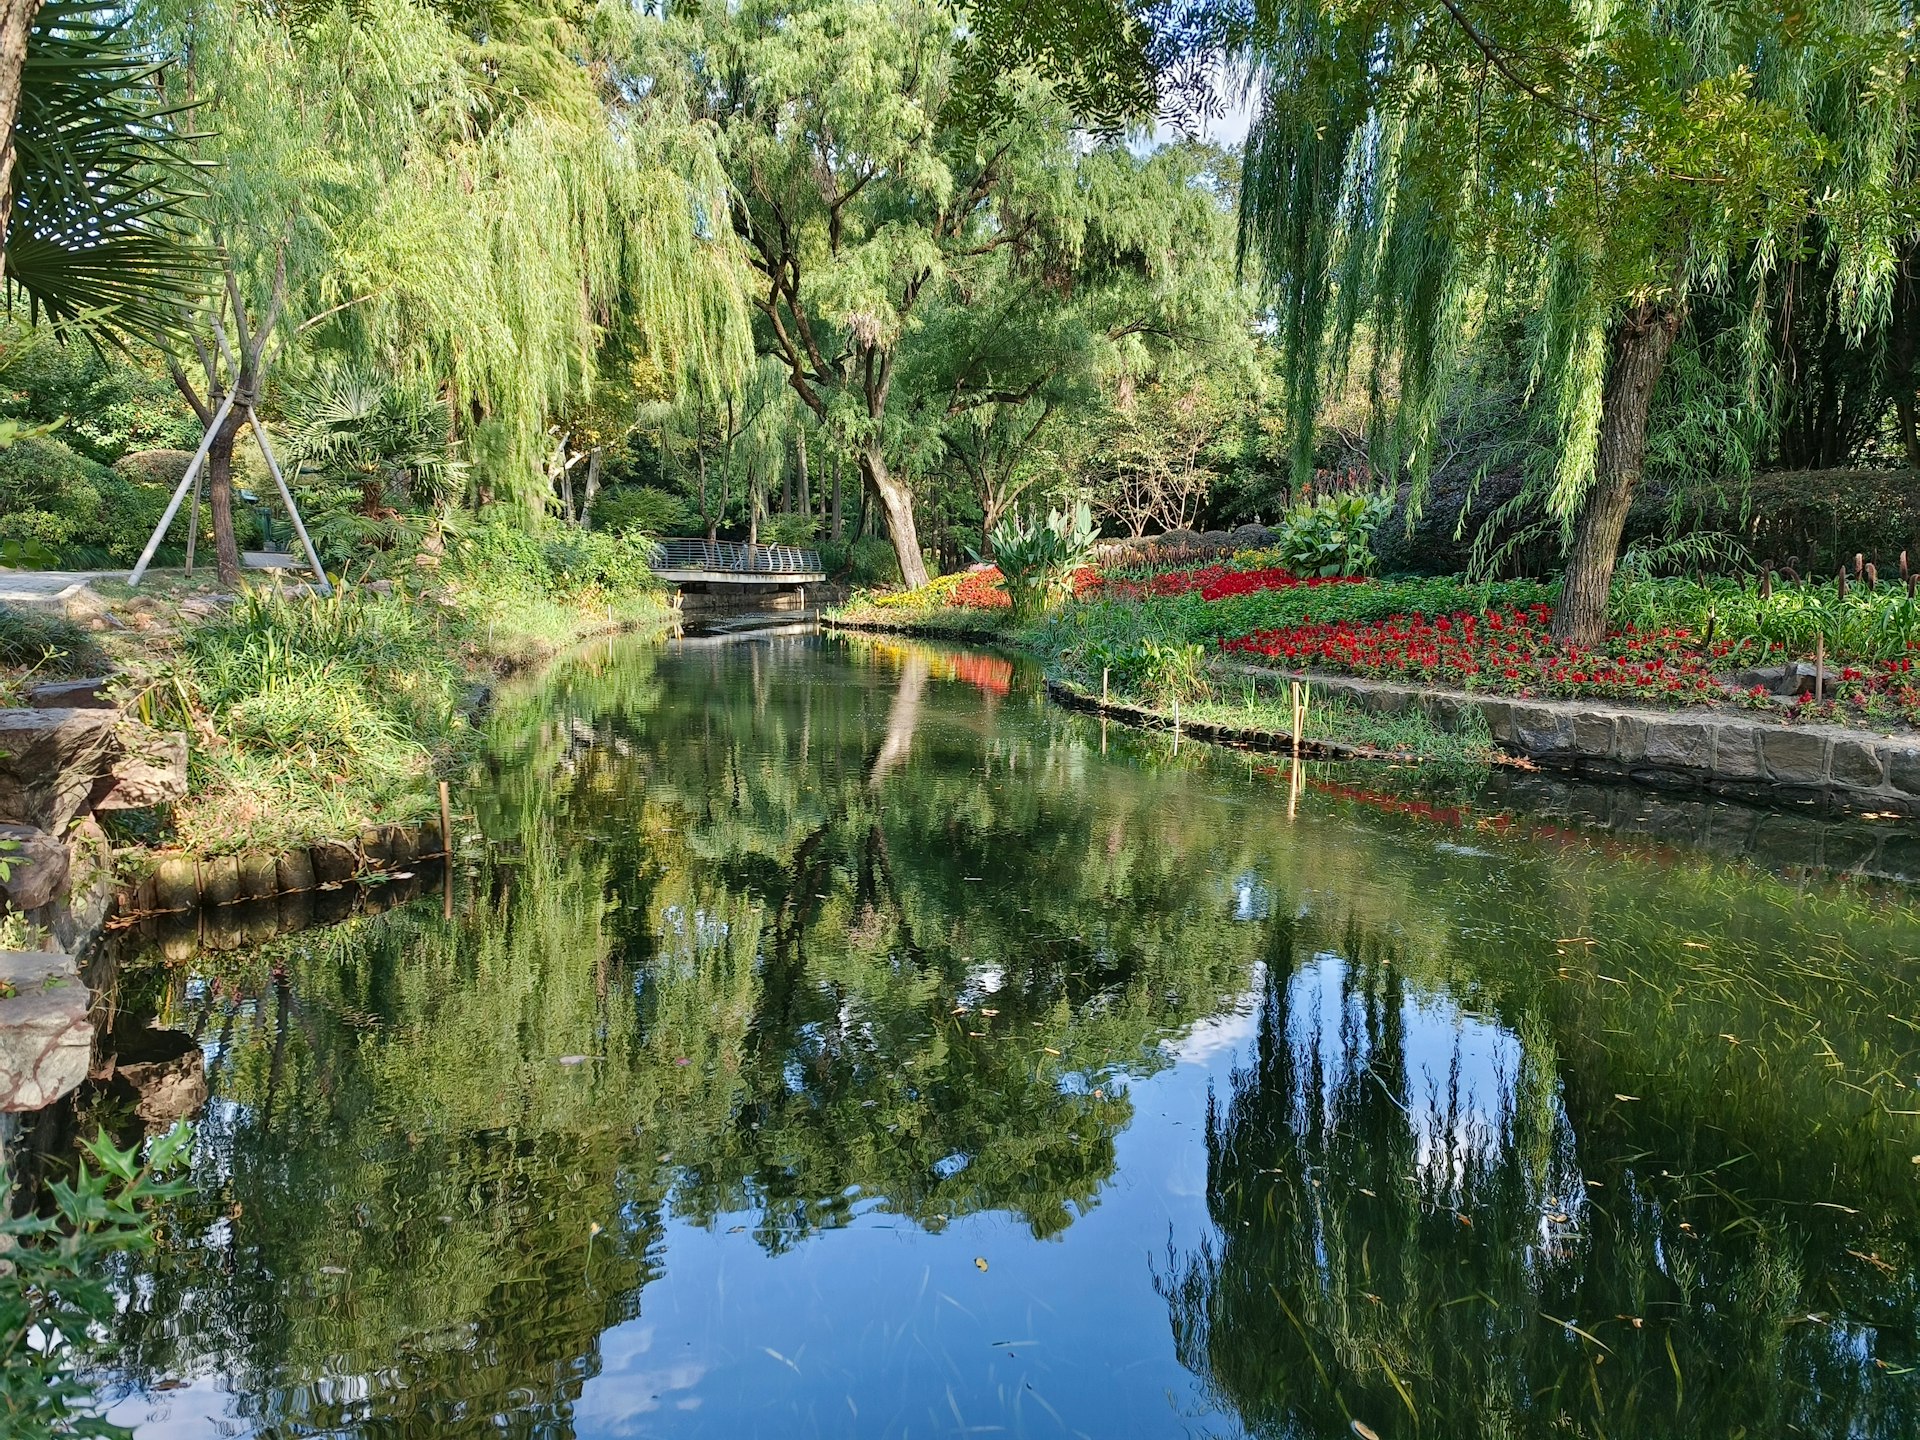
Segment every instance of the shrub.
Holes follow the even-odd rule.
[[[687,501],[662,489],[645,486],[622,486],[602,492],[596,499],[591,514],[594,530],[612,532],[636,531],[653,536],[676,536],[698,533],[699,518]]]
[[[178,1125],[150,1146],[143,1164],[139,1146],[119,1150],[102,1134],[86,1146],[73,1180],[51,1184],[52,1213],[0,1218],[0,1247],[8,1258],[0,1268],[0,1433],[23,1440],[50,1440],[57,1436],[112,1436],[126,1433],[98,1418],[99,1390],[80,1372],[110,1348],[105,1338],[119,1310],[122,1294],[110,1281],[109,1262],[118,1254],[149,1249],[153,1239],[152,1207],[185,1193],[185,1183],[167,1178],[184,1166],[190,1131]]]
[[[1371,544],[1374,533],[1390,514],[1392,503],[1387,494],[1351,492],[1323,496],[1289,511],[1281,523],[1276,548],[1283,566],[1298,575],[1323,577],[1370,574],[1376,562]]]
[[[897,558],[890,542],[883,537],[866,536],[854,541],[831,541],[820,545],[823,568],[831,578],[846,580],[856,586],[874,587],[900,584],[901,576]]]
[[[1035,523],[1019,516],[1008,516],[993,531],[991,539],[998,568],[1017,619],[1028,622],[1072,593],[1074,572],[1090,554],[1097,537],[1089,506],[1082,500],[1070,512],[1050,511],[1044,522]]]
[[[800,546],[811,545],[818,537],[819,523],[815,518],[797,514],[778,514],[767,517],[759,528],[760,543],[769,545]]]

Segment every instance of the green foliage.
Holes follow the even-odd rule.
[[[178,333],[181,307],[204,294],[214,257],[191,242],[189,218],[196,178],[173,110],[155,95],[158,70],[141,52],[128,11],[103,0],[52,0],[38,9],[28,36],[15,123],[10,222],[5,233],[5,282],[8,295],[25,295],[31,314],[105,335],[151,337]]]
[[[0,604],[0,667],[33,671],[54,676],[81,674],[101,666],[103,659],[90,633],[64,616],[41,610]]]
[[[1769,664],[1769,648],[1778,643],[1793,657],[1810,659],[1821,639],[1831,661],[1903,659],[1911,646],[1920,645],[1920,604],[1902,585],[1851,583],[1843,598],[1836,583],[1792,584],[1776,579],[1767,596],[1754,578],[1700,580],[1656,577],[1634,573],[1617,578],[1608,617],[1613,624],[1648,630],[1683,627],[1703,636],[1711,623],[1718,639],[1745,644],[1732,663]]]
[[[544,508],[551,424],[591,401],[599,380],[634,373],[619,357],[638,357],[652,387],[671,393],[690,375],[715,385],[744,369],[749,338],[746,301],[713,139],[636,71],[648,22],[635,15],[529,6],[489,10],[485,23],[417,0],[325,7],[225,7],[183,0],[156,8],[157,43],[192,61],[167,71],[168,98],[193,108],[207,197],[195,208],[230,256],[235,289],[257,323],[282,285],[293,368],[325,358],[433,390],[450,406],[476,480],[534,513]]]
[[[0,542],[20,545],[19,559],[43,568],[130,564],[137,556],[166,506],[168,488],[140,483],[83,456],[55,436],[28,436],[0,449]],[[184,538],[184,509],[175,529]]]
[[[198,848],[229,849],[248,843],[252,827],[271,822],[281,844],[355,832],[362,821],[419,803],[435,756],[461,743],[466,724],[456,709],[465,683],[454,651],[427,611],[402,596],[379,596],[342,583],[329,598],[289,597],[265,589],[249,591],[221,618],[188,632],[178,689],[205,714],[222,741],[190,751],[190,780],[202,802],[219,801],[183,826],[183,838]]]
[[[815,518],[795,513],[769,515],[759,526],[759,542],[766,545],[805,546],[811,545],[818,538],[819,524]]]
[[[1391,512],[1392,500],[1385,493],[1356,491],[1320,496],[1290,509],[1279,525],[1276,546],[1282,565],[1299,575],[1325,577],[1370,574],[1377,562],[1371,544],[1373,535]]]
[[[57,438],[87,458],[107,465],[136,450],[192,448],[201,431],[173,385],[148,363],[119,351],[90,345],[62,325],[28,327],[15,321],[0,326],[0,414],[58,428]]]
[[[1016,515],[1007,517],[991,534],[994,555],[1017,620],[1028,623],[1072,593],[1073,570],[1089,556],[1098,535],[1088,504],[1082,500],[1067,511],[1051,510],[1043,522]]]
[[[828,541],[819,546],[823,567],[830,578],[843,579],[856,586],[873,587],[901,584],[901,574],[893,547],[882,537],[866,536],[854,541]]]
[[[577,599],[592,602],[614,593],[652,592],[660,588],[649,567],[659,552],[649,538],[637,531],[586,531],[555,525],[534,533],[495,513],[457,535],[454,552],[457,572],[467,580],[499,594],[514,592],[561,600]]]
[[[604,492],[596,499],[590,516],[594,529],[612,532],[635,531],[645,535],[664,537],[685,535],[695,532],[698,519],[691,506],[681,497],[658,487],[624,486]]]
[[[389,377],[353,367],[339,367],[295,389],[287,401],[285,460],[298,467],[307,483],[357,486],[374,499],[388,503],[398,501],[429,510],[441,509],[458,497],[466,467],[449,454],[450,417],[447,406],[428,384],[399,384]]]
[[[104,1336],[119,1310],[120,1291],[111,1282],[115,1257],[151,1251],[155,1240],[154,1206],[185,1196],[189,1186],[174,1174],[185,1167],[191,1133],[180,1125],[145,1148],[118,1149],[103,1132],[85,1146],[72,1178],[49,1186],[52,1213],[0,1218],[0,1403],[0,1432],[15,1440],[53,1440],[57,1437],[119,1437],[128,1433],[98,1417],[100,1395],[81,1370],[112,1351]]]

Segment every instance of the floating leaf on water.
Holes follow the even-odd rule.
[[[1380,1440],[1378,1433],[1365,1423],[1357,1419],[1351,1419],[1350,1428],[1353,1434],[1361,1440]]]
[[[1633,1102],[1637,1101],[1642,1097],[1620,1093],[1616,1093],[1614,1097],[1617,1101],[1626,1102]]]
[[[983,1257],[975,1257],[974,1262],[977,1269],[982,1272],[986,1272],[989,1268],[987,1260]]]

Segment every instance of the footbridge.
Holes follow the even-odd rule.
[[[711,597],[706,603],[736,609],[738,604],[767,601],[776,609],[805,605],[805,587],[825,582],[826,577],[818,551],[788,546],[770,546],[704,539],[672,538],[659,541],[660,556],[652,566],[657,577],[689,595]]]

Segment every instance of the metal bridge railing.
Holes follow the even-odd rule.
[[[739,542],[676,538],[658,541],[661,557],[654,568],[661,570],[699,570],[720,573],[782,575],[820,572],[821,564],[818,552],[797,547],[750,545]]]

